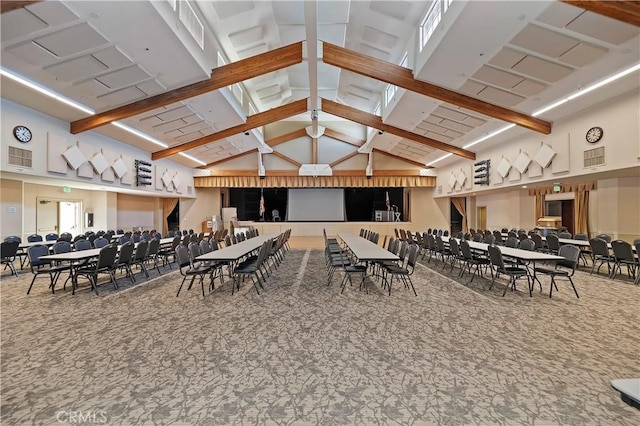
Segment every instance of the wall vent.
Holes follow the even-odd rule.
[[[188,31],[196,41],[202,50],[204,50],[204,27],[203,25],[197,16],[191,4],[187,1],[183,2],[181,0],[179,11],[179,19],[185,26]]]
[[[32,168],[32,151],[11,146],[9,146],[8,157],[8,164],[11,165],[22,167]]]
[[[588,150],[584,151],[584,168],[588,168],[596,166],[605,165],[605,146]]]
[[[191,186],[187,186],[187,193],[188,195],[192,195],[193,191],[193,187]]]
[[[440,195],[442,194],[442,186],[440,185],[441,186],[437,186],[437,194]]]

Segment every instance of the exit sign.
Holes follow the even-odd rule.
[[[63,192],[65,193],[69,193],[71,192],[71,188],[67,186],[64,186],[63,188]]]

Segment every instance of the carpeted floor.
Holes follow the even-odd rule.
[[[61,289],[53,296],[47,289],[46,278],[39,278],[30,296],[25,295],[31,277],[26,271],[18,277],[1,276],[1,420],[3,425],[85,423],[117,425],[185,425],[270,424],[279,425],[350,424],[465,425],[469,424],[546,425],[584,424],[639,425],[640,411],[625,405],[609,384],[615,378],[640,377],[640,288],[625,280],[613,281],[577,272],[579,300],[564,282],[549,300],[547,283],[530,298],[523,285],[503,298],[504,280],[488,292],[488,280],[476,279],[473,284],[442,271],[440,263],[422,261],[413,276],[418,296],[398,285],[390,297],[371,283],[369,295],[350,286],[340,295],[338,274],[328,287],[322,250],[291,250],[258,296],[249,281],[232,297],[230,281],[202,299],[199,287],[175,297],[180,276],[174,271],[131,286],[121,277],[122,288],[116,292],[106,283],[97,296],[85,288],[75,295]]]

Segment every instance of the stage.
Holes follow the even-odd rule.
[[[349,232],[358,234],[363,228],[380,234],[381,238],[385,235],[394,236],[394,228],[416,231],[421,231],[415,228],[411,222],[377,222],[373,221],[363,222],[267,222],[239,221],[239,227],[252,227],[258,230],[260,234],[283,232],[290,228],[292,236],[322,236],[324,228],[328,236],[335,236],[340,232]]]

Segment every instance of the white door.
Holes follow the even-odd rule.
[[[57,200],[52,200],[44,198],[38,198],[36,202],[36,233],[40,235],[44,238],[47,234],[52,233],[58,234],[58,204]]]
[[[82,233],[81,218],[80,219],[81,207],[81,202],[59,201],[58,205],[59,216],[59,225],[60,233],[68,232],[75,236]]]

